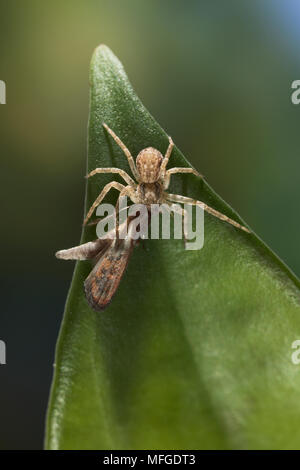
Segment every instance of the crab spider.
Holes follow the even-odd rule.
[[[116,134],[104,123],[102,124],[122,150],[126,156],[132,173],[136,181],[133,180],[124,170],[117,168],[96,168],[87,175],[88,178],[97,174],[111,173],[120,175],[127,185],[114,181],[107,184],[96,199],[89,210],[84,221],[84,226],[88,222],[95,209],[101,202],[110,189],[115,188],[121,193],[118,200],[123,196],[128,196],[134,204],[143,204],[150,208],[151,204],[160,204],[165,203],[169,205],[176,203],[196,205],[212,215],[244,231],[249,232],[249,229],[207,205],[204,202],[180,195],[175,194],[171,194],[166,191],[170,183],[170,179],[173,174],[180,173],[193,174],[200,177],[201,176],[195,169],[191,168],[173,167],[167,171],[167,166],[174,144],[170,136],[169,139],[169,144],[166,152],[164,156],[156,149],[152,147],[145,148],[139,152],[135,162],[129,150]]]

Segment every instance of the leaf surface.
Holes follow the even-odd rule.
[[[135,249],[119,289],[110,306],[101,314],[89,309],[83,290],[83,283],[91,268],[90,262],[77,262],[68,297],[56,352],[56,365],[48,412],[46,449],[197,449],[256,448],[300,448],[299,366],[292,363],[292,342],[300,337],[299,282],[283,263],[253,234],[247,234],[207,214],[205,218],[205,240],[203,250],[185,251],[181,240],[149,240]],[[142,148],[152,146],[165,153],[169,138],[142,104],[131,86],[120,62],[106,46],[99,46],[93,54],[90,76],[91,83],[88,158],[88,172],[97,167],[118,167],[130,172],[125,156],[101,125],[105,121],[123,141],[135,157]],[[203,180],[192,175],[173,175],[169,192],[197,198],[241,223],[240,218]],[[86,212],[107,182],[120,179],[114,175],[97,175],[87,181]],[[189,165],[176,146],[168,167]],[[96,238],[94,226],[83,230],[81,243]],[[115,203],[117,195],[113,189],[105,201]]]

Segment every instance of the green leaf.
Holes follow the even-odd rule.
[[[300,338],[299,282],[283,263],[253,234],[247,234],[211,216],[205,214],[205,245],[200,251],[185,251],[181,240],[149,240],[135,249],[118,292],[107,310],[99,314],[89,308],[83,292],[83,283],[91,267],[89,262],[77,262],[67,301],[56,353],[56,365],[48,413],[46,445],[47,449],[149,449],[300,448],[299,366],[292,363],[292,342]],[[119,61],[106,46],[99,46],[93,56],[91,66],[91,86],[89,132],[88,169],[113,166],[129,170],[125,156],[101,125],[105,121],[126,144],[134,156],[143,148],[151,145],[164,153],[168,144],[167,136],[138,99]],[[239,217],[203,180],[192,175],[175,175],[169,191],[197,198],[238,221]],[[91,206],[104,184],[116,178],[111,175],[97,175],[87,181],[86,210]],[[176,146],[168,166],[186,166],[187,162]],[[83,231],[81,243],[96,238],[95,227],[89,227]],[[106,199],[111,202],[116,200],[116,193]]]

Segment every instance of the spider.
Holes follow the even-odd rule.
[[[113,181],[105,185],[101,192],[92,205],[88,212],[84,221],[85,226],[95,209],[101,202],[110,189],[115,188],[120,192],[117,204],[122,196],[128,196],[134,204],[144,204],[149,209],[152,204],[160,204],[164,203],[178,211],[173,203],[188,204],[198,206],[214,216],[246,232],[250,232],[246,227],[241,225],[227,216],[208,206],[204,202],[180,195],[175,194],[171,194],[166,191],[169,187],[171,175],[178,173],[187,173],[202,177],[194,168],[174,167],[167,170],[167,166],[174,144],[171,137],[169,137],[169,144],[166,152],[164,156],[156,149],[152,147],[145,148],[139,152],[135,162],[129,150],[116,134],[109,128],[107,124],[103,123],[104,127],[123,151],[127,158],[132,173],[136,182],[123,170],[118,168],[96,168],[87,175],[87,178],[100,173],[108,173],[119,174],[127,184],[126,186],[116,181]],[[185,209],[179,208],[180,212],[185,215]]]

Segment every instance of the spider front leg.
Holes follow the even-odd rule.
[[[136,167],[134,160],[129,150],[116,134],[110,129],[106,123],[103,123],[103,125],[108,132],[119,146],[122,150],[126,156],[132,173],[137,181],[139,181],[139,174]]]
[[[113,213],[108,215],[105,218],[101,217],[98,218],[93,221],[88,223],[87,226],[92,226],[97,225],[100,221],[105,222],[103,221],[108,221],[116,215]],[[124,206],[126,207],[122,207],[121,212],[120,210],[121,213],[125,211],[125,213],[130,206]],[[117,206],[116,207],[117,209]]]
[[[169,135],[169,145],[166,152],[165,156],[161,164],[160,171],[160,178],[163,179],[164,179],[165,174],[167,165],[172,152],[174,145],[172,138]]]
[[[220,219],[246,232],[251,233],[249,229],[245,227],[223,214],[212,208],[201,201],[195,200],[191,198],[180,195],[172,194],[166,194],[166,198],[168,201],[175,202],[183,203],[194,205],[196,205],[200,207],[207,212]]]
[[[103,189],[92,205],[88,212],[84,221],[84,225],[86,225],[96,207],[100,204],[102,200],[108,192],[110,189],[114,188],[121,192],[125,187],[124,185],[115,181],[112,182],[105,185]]]
[[[115,210],[115,214],[116,218],[115,217],[116,231],[116,239],[119,239],[119,224],[120,226],[119,219],[119,210],[120,202],[124,196],[130,195],[131,191],[135,191],[134,190],[132,187],[128,186],[121,190],[118,200],[116,204]],[[126,206],[126,210],[130,207],[128,206]],[[123,205],[122,210],[124,210],[125,208]],[[126,228],[127,230],[127,225]]]
[[[110,168],[97,168],[91,171],[86,177],[87,178],[88,178],[95,175],[96,174],[104,174],[109,173],[118,174],[125,180],[128,185],[136,186],[136,184],[132,178],[123,170],[122,169],[109,167]]]
[[[170,178],[172,174],[181,173],[188,173],[193,174],[196,176],[204,178],[203,177],[203,176],[194,169],[192,168],[175,167],[166,171],[165,176],[163,181],[164,189],[168,189],[170,182]]]

